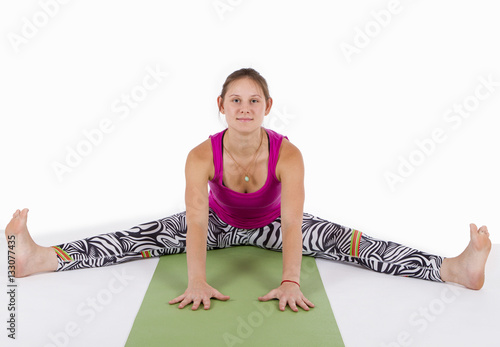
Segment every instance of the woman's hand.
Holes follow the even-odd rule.
[[[294,283],[286,282],[277,288],[272,290],[266,295],[262,297],[258,297],[259,301],[267,301],[273,299],[279,299],[279,310],[284,311],[287,304],[295,312],[299,311],[297,307],[298,305],[306,311],[309,311],[309,307],[314,307],[314,304],[307,299],[302,293],[298,285]]]
[[[198,282],[193,284],[189,284],[185,292],[181,295],[170,301],[169,300],[169,304],[174,304],[180,302],[178,307],[181,309],[192,302],[192,310],[197,310],[201,303],[203,303],[204,309],[207,310],[210,308],[210,299],[213,298],[220,300],[225,301],[231,298],[220,293],[220,292],[203,281],[204,282]]]

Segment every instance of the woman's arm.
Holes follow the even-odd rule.
[[[185,193],[186,213],[187,232],[186,236],[187,248],[188,277],[189,283],[206,282],[206,274],[205,270],[208,220],[208,208],[207,173],[203,166],[203,156],[196,148],[189,153],[186,163],[185,173],[186,179],[186,189]]]
[[[281,193],[281,226],[283,245],[283,273],[282,280],[292,280],[299,283],[302,254],[302,233],[301,229],[302,225],[303,209],[305,195],[304,190],[304,168],[302,156],[299,150],[294,146],[287,142],[283,149],[283,160],[279,168],[278,177],[281,181],[282,186]]]
[[[288,280],[300,283],[300,273],[302,254],[302,224],[304,197],[304,166],[302,156],[298,148],[291,144],[288,140],[284,139],[280,153],[280,158],[276,170],[277,177],[281,182],[282,187],[281,192],[281,223],[283,262],[283,269],[282,280]],[[295,311],[298,311],[297,305],[306,310],[314,306],[302,293],[298,285],[291,282],[285,282],[279,287],[273,290],[264,297],[258,299],[264,301],[274,298],[279,299],[279,304],[280,310],[284,310],[287,304]]]
[[[185,193],[187,233],[186,238],[186,252],[188,271],[188,287],[182,295],[170,301],[170,304],[180,302],[179,307],[180,309],[193,302],[192,310],[196,310],[202,302],[205,310],[210,307],[210,299],[213,297],[220,300],[228,300],[229,297],[223,295],[206,282],[206,263],[207,241],[208,217],[208,193],[207,182],[211,175],[213,175],[211,167],[211,148],[209,143],[204,142],[189,153],[186,163],[185,173],[186,179],[186,189]]]

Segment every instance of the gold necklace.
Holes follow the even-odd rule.
[[[241,168],[245,174],[244,180],[248,183],[250,179],[248,173],[248,169],[243,168],[234,158],[229,151],[223,144],[223,146],[226,151],[230,157],[234,162],[237,166]],[[259,151],[263,142],[263,136],[261,131],[261,141],[258,148],[255,153],[252,161],[250,166],[254,166],[257,156],[257,154]]]

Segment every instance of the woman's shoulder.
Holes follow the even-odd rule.
[[[298,147],[291,143],[288,139],[284,138],[281,145],[279,158],[282,159],[287,162],[296,162],[297,160],[302,161],[302,155]]]
[[[188,155],[188,160],[200,161],[204,161],[211,160],[212,158],[212,150],[211,139],[209,138],[198,145],[192,149],[191,150]]]
[[[209,138],[192,149],[189,153],[186,160],[186,166],[185,168],[187,177],[197,177],[201,180],[211,180],[214,174],[214,167],[212,157],[212,151],[211,142]]]
[[[279,158],[284,156],[288,158],[290,155],[293,156],[300,155],[299,149],[293,144],[289,140],[287,136],[280,133],[274,130],[267,128],[265,129],[269,136],[271,141],[275,143],[279,143]]]
[[[283,138],[280,149],[279,157],[276,169],[277,178],[281,181],[283,173],[303,172],[303,168],[304,164],[302,155],[298,147],[291,143],[287,138]]]
[[[300,149],[292,143],[288,139],[287,137],[283,137],[283,141],[281,141],[280,155],[280,159],[282,156],[284,159],[289,158],[295,158],[299,157],[302,158],[302,154],[300,153]]]

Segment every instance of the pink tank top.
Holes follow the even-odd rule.
[[[266,182],[262,188],[255,192],[249,193],[242,193],[234,191],[224,186],[222,181],[223,175],[223,159],[222,154],[223,149],[222,139],[226,130],[210,136],[212,146],[214,166],[214,177],[209,183],[210,190],[209,195],[209,207],[225,222],[230,225],[238,228],[247,229],[259,228],[268,225],[280,216],[281,190],[281,183],[277,178],[275,172],[279,154],[280,147],[284,136],[277,133],[269,129],[264,129],[267,133],[269,141],[269,148],[268,171]]]

